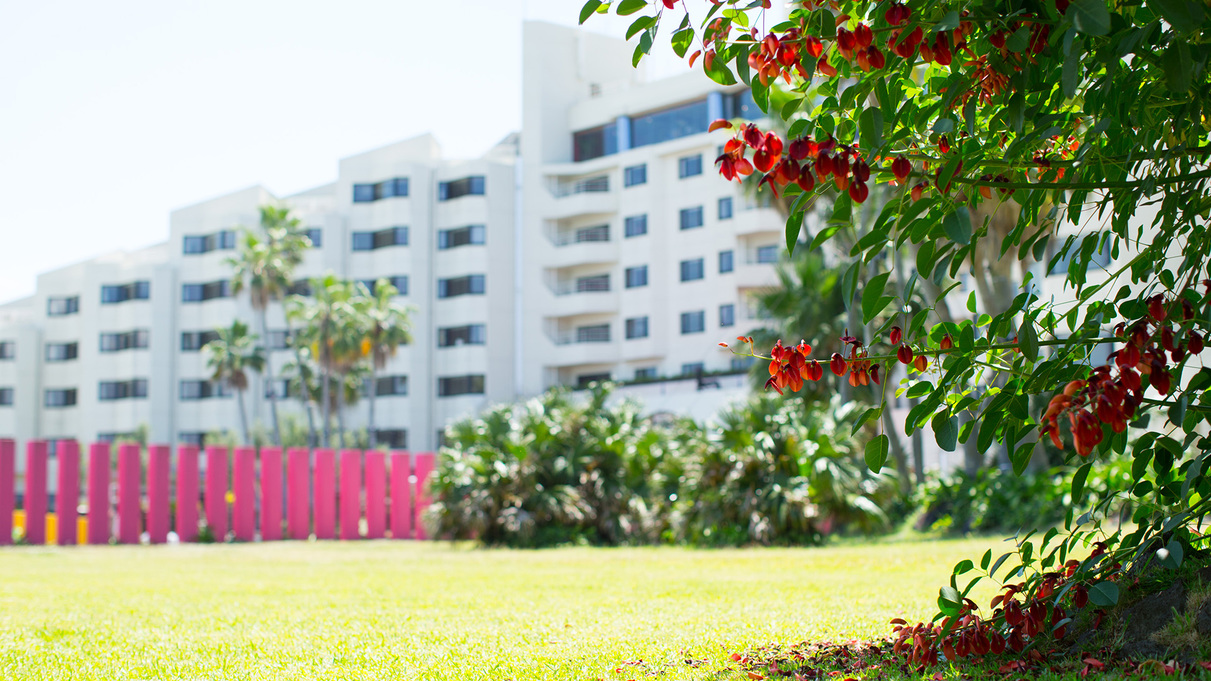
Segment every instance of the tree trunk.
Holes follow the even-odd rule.
[[[370,377],[368,395],[369,406],[368,411],[368,449],[374,449],[377,445],[377,441],[375,425],[375,411],[377,388],[377,368],[372,358],[370,366]]]
[[[251,444],[251,440],[248,421],[245,407],[244,394],[244,390],[237,390],[237,399],[243,435],[243,441],[246,446]]]
[[[899,485],[902,496],[908,497],[912,491],[912,484],[907,456],[897,428],[898,426],[889,409],[884,405],[882,416],[884,431],[888,436],[890,449],[899,473]]]
[[[330,382],[331,374],[327,366],[321,365],[321,412],[323,423],[323,446],[326,448],[330,446],[330,425],[331,421],[330,404]]]
[[[280,447],[282,442],[277,407],[276,385],[274,377],[272,355],[272,348],[269,347],[267,321],[267,306],[262,306],[260,310],[260,317],[262,337],[266,345],[265,364],[265,374],[269,384],[268,396],[270,401],[272,422],[274,433],[274,444]]]
[[[344,374],[338,374],[339,378],[339,382],[337,386],[336,401],[336,414],[338,433],[338,447],[345,447],[345,426],[343,417],[344,407]]]
[[[317,435],[310,390],[304,374],[304,363],[300,347],[295,343],[293,329],[288,316],[287,327],[287,336],[289,341],[294,347],[295,357],[299,373],[300,389],[300,399],[305,409],[308,422],[308,440],[307,444],[309,448],[314,448],[317,443]]]

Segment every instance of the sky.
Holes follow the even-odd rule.
[[[88,1],[24,2],[0,0],[0,302],[32,294],[37,274],[115,250],[132,250],[167,239],[170,211],[259,183],[280,197],[335,180],[338,159],[423,133],[433,132],[450,158],[476,157],[521,124],[521,22],[526,19],[576,25],[581,0],[332,0],[325,2],[260,0]],[[622,38],[627,21],[620,17],[593,17],[590,29]],[[649,73],[657,75],[678,69],[670,52],[659,56]]]

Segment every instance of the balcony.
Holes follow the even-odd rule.
[[[735,269],[734,278],[736,287],[740,289],[761,289],[776,288],[781,286],[775,266],[771,264],[754,261],[741,262]]]
[[[568,180],[549,178],[549,189],[555,201],[551,203],[550,213],[546,217],[550,219],[560,219],[584,215],[601,214],[611,214],[618,210],[618,196],[611,191],[608,174]]]
[[[619,309],[619,295],[610,288],[609,275],[597,275],[595,276],[581,277],[575,280],[559,282],[551,289],[555,299],[548,317],[564,317],[587,314],[616,313]]]
[[[550,242],[555,247],[546,259],[546,264],[555,267],[566,267],[591,264],[604,264],[616,262],[619,257],[619,247],[617,242],[610,239],[610,230],[607,224],[573,230],[560,231],[551,235]]]
[[[555,347],[545,362],[546,366],[557,366],[562,367],[589,364],[606,363],[616,363],[619,359],[619,349],[617,344],[611,343],[610,324],[596,324],[580,327],[574,330],[561,332],[551,339]]]
[[[745,206],[735,213],[732,226],[736,235],[780,234],[784,234],[786,219],[776,209],[765,207]]]

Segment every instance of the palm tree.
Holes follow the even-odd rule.
[[[375,423],[375,411],[377,392],[377,374],[397,352],[400,345],[411,341],[409,311],[393,300],[398,294],[397,288],[384,278],[376,282],[374,290],[369,296],[357,300],[357,311],[363,319],[366,332],[363,345],[368,347],[370,358],[370,375],[368,385],[369,411],[368,426],[369,448],[377,447]]]
[[[247,287],[253,308],[257,313],[262,337],[268,337],[267,310],[270,303],[283,297],[290,288],[294,270],[301,263],[305,249],[310,246],[309,238],[300,230],[300,221],[290,216],[289,209],[268,205],[260,207],[260,223],[262,234],[244,229],[238,257],[226,259],[233,269],[232,292],[237,296]],[[282,443],[277,407],[277,400],[272,361],[265,361],[265,369],[276,445]]]
[[[245,445],[252,442],[244,402],[244,393],[249,384],[248,370],[261,372],[266,364],[263,348],[254,344],[257,336],[249,334],[248,324],[236,319],[230,327],[216,329],[219,338],[206,344],[203,349],[207,358],[207,365],[212,381],[223,384],[236,391],[244,441]]]
[[[331,272],[311,281],[312,297],[293,296],[286,312],[290,320],[303,323],[297,341],[309,348],[311,356],[319,368],[320,404],[323,427],[323,443],[326,448],[331,443],[331,423],[333,411],[341,418],[341,405],[344,401],[343,390],[337,390],[334,401],[331,389],[335,380],[343,380],[357,362],[353,359],[360,355],[361,339],[351,302],[357,291],[355,283],[339,278]]]

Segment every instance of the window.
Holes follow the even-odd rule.
[[[647,265],[633,267],[625,269],[626,288],[644,287],[648,285],[647,269]]]
[[[0,360],[14,360],[16,357],[16,345],[15,341],[0,341]]]
[[[0,406],[14,406],[14,388],[10,387],[0,387]]]
[[[75,406],[77,402],[77,390],[74,388],[66,389],[46,389],[44,396],[44,406],[50,408],[59,408]]]
[[[313,248],[318,248],[322,247],[322,229],[318,227],[313,227],[309,228],[306,228],[302,231],[303,235],[307,237]]]
[[[587,292],[608,292],[610,289],[608,274],[581,277],[576,280],[576,292],[580,293]]]
[[[466,178],[445,182],[439,183],[439,201],[446,201],[470,195],[485,195],[485,178],[482,176],[471,176]]]
[[[703,210],[701,206],[683,209],[680,212],[680,229],[684,230],[703,227]]]
[[[483,345],[486,341],[485,325],[480,324],[462,326],[438,329],[438,347],[455,347],[463,345]]]
[[[407,226],[394,227],[372,232],[352,232],[352,251],[368,251],[391,246],[406,246],[409,242],[409,231]]]
[[[178,441],[182,444],[193,445],[201,448],[204,444],[206,433],[199,431],[181,431],[178,435]]]
[[[312,296],[312,288],[311,281],[306,279],[301,279],[293,282],[287,290],[287,294],[289,295]]]
[[[731,369],[734,371],[746,371],[756,363],[755,357],[733,357],[731,360]]]
[[[603,373],[586,374],[577,376],[576,389],[583,389],[588,388],[591,384],[601,382],[606,382],[611,380],[611,376],[609,372]]]
[[[289,331],[284,329],[279,330],[271,330],[267,331],[266,344],[268,350],[283,350],[289,348]]]
[[[718,200],[718,220],[725,220],[733,218],[733,197],[723,197]]]
[[[704,278],[704,261],[701,257],[697,259],[687,260],[680,262],[680,278],[682,282],[700,280]]]
[[[218,332],[213,330],[205,331],[182,332],[181,343],[181,350],[184,352],[194,352],[198,351],[208,343],[219,338]]]
[[[60,362],[74,360],[78,357],[78,342],[70,342],[66,343],[46,343],[46,362]]]
[[[48,307],[47,312],[48,316],[61,316],[79,313],[79,296],[72,296],[66,297],[48,298]]]
[[[758,263],[766,264],[777,263],[779,254],[779,246],[775,244],[771,245],[761,246],[757,248],[756,253]]]
[[[376,396],[404,396],[408,394],[408,380],[407,376],[382,376],[377,378],[375,382]],[[367,379],[367,388],[370,382]]]
[[[182,285],[182,303],[202,302],[214,299],[231,297],[230,282],[226,280],[212,282],[191,284],[187,283]]]
[[[486,225],[471,225],[465,227],[439,231],[438,236],[438,249],[443,250],[468,245],[482,245],[486,243]]]
[[[724,250],[719,253],[719,273],[731,273],[734,269],[734,255],[732,250]]]
[[[148,381],[144,379],[134,379],[126,381],[103,381],[99,383],[99,391],[98,400],[103,401],[112,401],[126,399],[139,399],[148,397]]]
[[[706,132],[709,124],[706,99],[688,104],[666,109],[646,115],[632,118],[631,125],[631,148],[658,143],[694,134]]]
[[[377,289],[377,284],[380,279],[384,279],[394,287],[397,291],[396,295],[402,296],[408,294],[408,275],[397,275],[389,277],[381,277],[378,279],[362,280],[361,282],[370,294],[374,295]]]
[[[629,238],[646,234],[647,232],[647,214],[632,216],[625,218],[625,237]]]
[[[577,327],[576,332],[576,343],[610,342],[610,327],[609,323]]]
[[[724,304],[719,306],[719,327],[730,327],[735,325],[735,308],[734,304]]]
[[[187,235],[183,237],[183,254],[188,255],[203,254],[218,250],[231,250],[236,248],[236,232],[232,230],[223,230],[219,232],[205,235]]]
[[[647,180],[646,168],[646,164],[633,166],[624,168],[624,187],[646,184]]]
[[[407,449],[407,429],[377,429],[375,430],[377,444],[394,449]]]
[[[573,161],[578,162],[617,153],[618,149],[618,139],[616,122],[601,127],[573,133]]]
[[[192,401],[215,398],[223,398],[232,396],[232,390],[223,383],[218,383],[203,379],[204,380],[180,380],[179,397],[181,401]]]
[[[393,197],[409,197],[409,178],[394,178],[374,184],[353,184],[353,203],[365,203]]]
[[[680,179],[701,175],[703,171],[702,157],[700,153],[696,155],[679,158],[678,163],[678,171]]]
[[[649,334],[648,325],[648,316],[632,318],[625,320],[625,331],[627,339],[647,338]]]
[[[485,293],[485,275],[468,275],[466,276],[438,280],[438,298],[449,298],[467,295],[479,295]]]
[[[134,300],[145,300],[150,298],[150,284],[145,280],[123,285],[103,285],[101,291],[101,304],[114,304]]]
[[[438,377],[438,397],[446,397],[471,394],[483,394],[485,390],[484,375],[466,375],[468,376]]]
[[[100,333],[100,352],[106,353],[111,352],[117,352],[130,349],[144,349],[149,347],[149,331],[144,329],[118,333]]]
[[[681,376],[692,376],[701,374],[704,370],[704,364],[701,362],[694,362],[690,363],[683,363],[681,367]]]
[[[638,381],[645,380],[651,380],[657,378],[657,372],[656,367],[642,367],[635,370],[634,378]]]
[[[267,400],[272,397],[292,397],[290,387],[290,379],[274,379],[272,382],[268,381],[264,381],[264,396]]]
[[[701,333],[705,331],[705,312],[703,311],[681,313],[681,334]]]
[[[756,120],[765,116],[752,99],[752,93],[748,87],[741,91],[736,93],[724,93],[723,98],[723,118],[727,119],[738,118],[743,118],[747,120]]]

